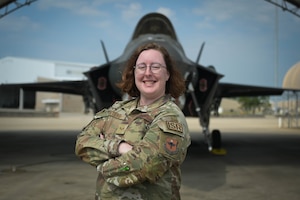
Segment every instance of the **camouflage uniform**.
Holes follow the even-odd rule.
[[[131,100],[127,101],[117,102],[109,109],[104,109],[95,115],[94,119],[83,130],[77,139],[75,152],[82,160],[96,167],[99,174],[96,185],[96,199],[106,200],[133,199],[172,199],[176,200],[180,199],[180,192],[181,176],[180,165],[184,161],[190,141],[189,132],[185,117],[181,111],[168,94],[150,105],[138,107],[138,99]],[[123,140],[133,146],[132,150],[122,155],[119,154],[118,147]],[[101,132],[106,139],[101,139],[99,135]]]

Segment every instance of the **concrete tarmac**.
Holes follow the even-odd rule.
[[[278,128],[278,119],[270,117],[268,118],[211,118],[211,129],[218,129],[222,132],[223,146],[227,151],[227,155],[222,156],[209,153],[203,139],[202,130],[196,118],[189,118],[188,122],[192,138],[192,144],[189,149],[187,157],[182,167],[182,182],[181,195],[183,200],[230,200],[234,199],[253,200],[280,200],[285,199],[300,200],[300,129],[294,129]],[[76,158],[74,154],[74,147],[76,136],[85,125],[92,119],[92,115],[62,114],[57,118],[13,118],[0,117],[0,200],[83,200],[94,199],[95,182],[97,174],[94,168]]]

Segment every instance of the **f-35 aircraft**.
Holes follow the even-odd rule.
[[[224,83],[218,82],[224,75],[217,73],[213,66],[204,67],[199,62],[204,43],[200,48],[198,56],[195,61],[192,61],[186,56],[183,48],[179,42],[175,31],[169,19],[164,15],[157,13],[150,13],[141,18],[137,25],[130,41],[127,45],[122,55],[110,62],[103,42],[101,42],[104,52],[106,60],[105,64],[95,67],[84,73],[88,80],[80,81],[66,81],[42,83],[12,84],[0,85],[0,107],[12,107],[19,104],[19,92],[21,88],[24,95],[23,101],[24,107],[30,108],[34,108],[36,91],[48,91],[82,95],[85,105],[87,109],[91,108],[96,112],[111,105],[117,100],[122,100],[125,96],[114,84],[120,81],[122,70],[129,57],[137,47],[145,43],[154,42],[161,44],[168,50],[182,74],[186,78],[187,91],[179,100],[179,105],[186,116],[195,116],[199,118],[209,150],[221,148],[221,136],[219,130],[214,130],[210,133],[209,126],[210,116],[212,111],[217,112],[220,104],[223,97],[255,96],[272,95],[281,95],[285,89],[277,88],[262,87]]]

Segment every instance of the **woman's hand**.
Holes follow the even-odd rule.
[[[118,151],[121,155],[128,152],[128,151],[132,150],[132,145],[129,144],[125,142],[122,142],[119,144]]]

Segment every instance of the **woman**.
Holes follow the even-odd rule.
[[[190,138],[187,124],[184,116],[182,112],[172,100],[177,98],[185,91],[185,82],[178,70],[175,67],[166,49],[155,43],[148,43],[137,49],[126,65],[122,76],[122,80],[118,85],[124,93],[129,94],[133,99],[114,103],[109,109],[104,109],[95,115],[94,119],[87,125],[79,135],[77,139],[75,153],[84,161],[96,167],[99,174],[96,185],[96,199],[180,199],[180,193],[181,175],[180,166],[184,160],[190,143]]]

